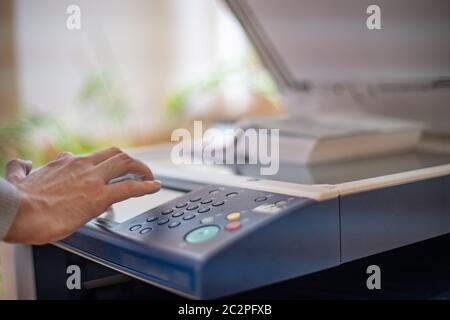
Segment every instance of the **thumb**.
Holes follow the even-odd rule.
[[[21,181],[23,179],[29,174],[32,168],[32,162],[28,160],[16,159],[9,161],[6,166],[6,176],[7,180],[13,183],[17,183]]]
[[[134,197],[138,197],[153,193],[159,191],[161,187],[161,182],[157,180],[147,181],[136,181],[129,180],[105,186],[106,189],[103,195],[102,203],[106,209],[113,204]]]

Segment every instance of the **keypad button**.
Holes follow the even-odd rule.
[[[194,218],[196,216],[194,214],[190,214],[185,216],[182,218],[185,220],[190,220]]]
[[[153,222],[157,220],[158,220],[158,216],[151,216],[153,217],[149,217],[145,220],[148,222]]]
[[[207,199],[203,200],[199,203],[204,204],[208,204],[212,202],[214,200],[210,199]]]
[[[140,234],[145,234],[150,232],[151,230],[152,232],[152,228],[148,227],[146,228],[145,228],[139,231]]]
[[[227,194],[226,193],[226,197],[233,197],[238,195],[238,193],[236,192],[231,192]]]
[[[220,206],[224,204],[226,202],[222,201],[219,201],[214,203],[213,202],[212,206]]]
[[[162,218],[164,219],[160,219],[158,222],[158,225],[162,225],[168,223],[169,221],[169,219],[167,218]]]
[[[255,202],[259,202],[266,201],[268,198],[265,196],[261,196],[254,199]]]
[[[172,217],[179,217],[183,215],[184,213],[182,210],[181,212],[177,212],[172,215]]]
[[[213,195],[218,193],[221,191],[218,189],[214,189],[208,192]]]
[[[276,206],[282,207],[287,205],[287,201],[281,200],[276,202],[275,203]]]
[[[134,225],[128,229],[131,231],[135,231],[138,230],[143,226],[139,224],[135,225]]]
[[[168,209],[161,212],[162,215],[167,215],[173,212],[175,210],[171,209]]]
[[[181,223],[179,221],[175,221],[171,223],[167,226],[170,228],[174,228],[180,225]]]
[[[230,222],[230,223],[226,225],[225,229],[229,231],[232,231],[237,230],[241,228],[241,223],[238,221],[234,221],[236,222]]]
[[[220,228],[216,226],[212,225],[208,225],[210,226],[204,226],[191,231],[187,234],[185,238],[186,242],[191,243],[198,243],[206,241],[211,239],[215,237],[219,234],[220,230]]]
[[[227,220],[231,221],[240,219],[241,215],[241,213],[239,212],[234,212],[227,215]]]
[[[194,206],[189,206],[185,209],[190,211],[198,209],[200,207],[197,205],[192,205]]]
[[[187,206],[189,204],[187,203],[180,203],[182,204],[178,204],[177,203],[176,208],[182,208]]]
[[[201,197],[196,197],[189,200],[192,202],[196,202],[201,200]]]
[[[256,207],[251,210],[253,211],[265,214],[276,214],[282,211],[284,209],[281,207],[277,206],[274,204],[263,204]]]
[[[203,218],[200,222],[203,224],[210,224],[214,222],[214,217],[205,217],[207,218]]]
[[[210,208],[208,207],[203,207],[205,208],[201,208],[196,212],[200,213],[204,213],[210,211]]]

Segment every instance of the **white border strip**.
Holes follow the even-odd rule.
[[[158,161],[146,161],[155,173],[168,177],[207,184],[220,184],[228,186],[238,187],[293,196],[309,198],[318,201],[322,201],[342,196],[384,188],[438,177],[443,176],[450,175],[450,164],[443,165],[413,170],[382,176],[359,180],[333,185],[324,184],[318,185],[308,185],[261,179],[254,179],[250,177],[240,176],[235,176],[231,174],[223,174],[193,169],[183,170],[174,165],[166,164],[162,164]]]
[[[273,180],[257,179],[251,177],[212,173],[213,172],[205,172],[201,170],[184,170],[173,165],[166,165],[156,162],[150,162],[146,161],[147,165],[156,173],[166,177],[179,179],[193,182],[209,184],[217,184],[241,188],[246,188],[261,191],[277,193],[292,196],[309,198],[319,201],[335,198],[338,196],[338,192],[334,185],[306,185],[277,181]]]
[[[450,164],[443,165],[409,171],[388,175],[355,181],[339,184],[336,185],[340,195],[348,195],[378,189],[409,183],[430,179],[442,176],[450,175]]]

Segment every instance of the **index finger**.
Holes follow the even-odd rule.
[[[98,173],[102,176],[105,181],[109,181],[127,174],[134,174],[141,177],[145,180],[154,180],[154,176],[149,167],[140,161],[132,158],[125,153],[120,153],[108,159],[97,165]]]
[[[111,147],[111,148],[106,149],[92,154],[86,157],[88,159],[92,161],[94,165],[96,165],[122,152],[119,148],[115,147]]]
[[[111,185],[105,186],[104,200],[107,208],[108,207],[115,203],[134,197],[138,197],[153,193],[159,191],[161,187],[161,182],[154,180],[152,181],[126,181]]]

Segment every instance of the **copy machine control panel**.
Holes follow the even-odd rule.
[[[244,233],[253,226],[280,213],[292,204],[302,200],[298,198],[246,189],[221,186],[207,186],[190,192],[186,194],[136,216],[118,225],[114,231],[119,232],[140,241],[155,243],[155,241],[162,245],[184,247],[211,242],[219,243],[228,239],[235,234]]]
[[[183,188],[170,188],[164,180],[161,192],[149,196],[148,200],[161,200],[165,194],[170,197],[153,205],[143,206],[138,211],[125,204],[126,218],[116,216],[107,222],[95,221],[60,242],[60,246],[144,281],[190,297],[203,298],[219,297],[335,266],[339,263],[339,215],[337,199],[320,202],[305,198],[245,188],[219,185],[200,185]]]

